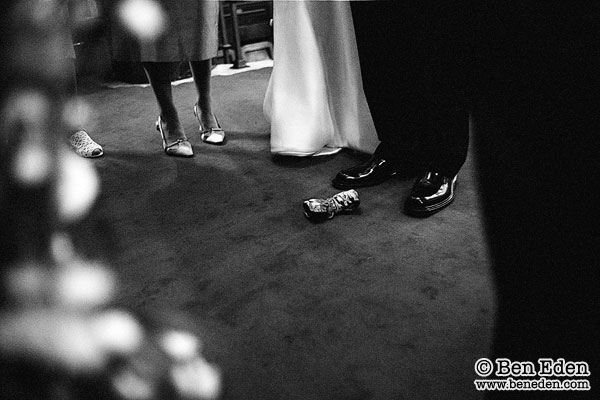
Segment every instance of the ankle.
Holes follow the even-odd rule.
[[[202,125],[206,128],[215,128],[219,125],[218,124],[214,115],[211,108],[209,107],[202,107],[198,106],[198,116],[200,120]]]
[[[177,140],[175,139],[186,138],[183,128],[178,118],[174,119],[170,119],[166,118],[161,114],[161,119],[163,123],[163,129],[165,129],[165,133],[167,138]]]

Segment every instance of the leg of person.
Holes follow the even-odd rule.
[[[90,137],[86,130],[82,129],[81,127],[77,127],[75,132],[69,132],[68,137],[69,142],[75,153],[82,157],[89,158],[96,158],[103,155],[103,148]],[[77,94],[77,80],[74,59],[69,58],[65,63],[69,70],[70,79],[66,89],[66,98],[74,98]]]
[[[432,118],[432,122],[436,121],[454,119],[454,123],[450,124],[439,123],[441,127],[448,128],[445,132],[428,141],[428,145],[420,153],[422,158],[421,171],[416,180],[409,196],[404,203],[404,210],[409,215],[417,217],[427,217],[441,210],[450,204],[454,200],[459,171],[466,158],[469,137],[468,114],[459,110],[451,110],[453,115],[445,115],[448,110],[438,110],[436,116]],[[431,130],[435,133],[439,130]]]
[[[421,95],[420,91],[422,50],[419,44],[421,30],[422,12],[420,4],[411,2],[352,2],[351,7],[360,62],[364,90],[378,136],[381,142],[372,158],[360,165],[340,171],[332,182],[333,186],[340,189],[346,189],[379,184],[397,173],[411,174],[413,161],[412,157],[415,138],[419,133],[422,120],[420,102]]]
[[[409,196],[404,203],[404,209],[407,214],[418,217],[427,217],[441,210],[454,201],[459,170],[466,160],[469,140],[469,123],[468,112],[464,98],[463,89],[457,88],[441,94],[430,93],[431,97],[427,110],[427,128],[423,133],[418,150],[414,153],[418,159],[419,168],[420,172]],[[445,73],[445,79],[450,79],[451,72]]]
[[[409,196],[404,204],[405,213],[419,217],[427,217],[443,209],[454,200],[458,172],[466,160],[469,140],[469,129],[467,93],[470,84],[471,58],[470,42],[472,37],[468,10],[458,3],[454,5],[447,5],[443,7],[431,7],[426,9],[423,40],[423,46],[426,50],[423,66],[424,76],[422,88],[423,95],[424,129],[419,136],[415,155],[418,160],[420,173]]]
[[[220,145],[225,144],[225,133],[219,124],[212,110],[211,87],[211,58],[206,60],[190,62],[190,66],[194,79],[198,94],[198,100],[194,107],[194,112],[199,124],[199,128],[201,135],[201,139],[206,143]]]
[[[183,157],[189,157],[193,155],[193,151],[191,145],[187,139],[178,116],[178,113],[173,100],[171,81],[172,74],[175,67],[175,63],[167,62],[144,62],[143,66],[153,90],[160,110],[160,114],[156,123],[157,129],[161,135],[164,150],[167,155]]]

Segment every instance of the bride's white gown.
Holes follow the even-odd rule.
[[[345,147],[369,153],[373,153],[379,142],[362,87],[359,62],[349,1],[274,1],[274,66],[264,102],[264,112],[271,125],[271,153],[294,156],[309,156],[331,154]]]

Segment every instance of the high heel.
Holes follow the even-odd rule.
[[[199,125],[199,129],[201,136],[201,140],[206,143],[216,145],[221,145],[225,144],[226,140],[225,133],[221,127],[215,115],[215,117],[218,127],[216,128],[203,129],[199,111],[198,108],[198,104],[194,104],[194,114],[198,121]]]
[[[181,157],[193,157],[193,151],[192,147],[190,143],[187,139],[178,139],[173,143],[167,144],[166,136],[163,129],[163,121],[160,115],[156,123],[156,128],[159,132],[161,136],[163,148],[165,153],[170,156]]]

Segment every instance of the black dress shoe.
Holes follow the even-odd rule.
[[[450,204],[454,200],[457,181],[457,174],[453,177],[448,177],[436,172],[428,172],[417,179],[413,187],[410,195],[406,201],[404,207],[407,214],[417,217],[427,217],[439,211]]]
[[[374,156],[365,162],[356,166],[338,172],[332,183],[334,187],[342,190],[376,185],[381,183],[388,179],[397,173],[395,168],[388,160]]]

